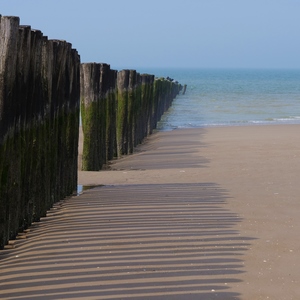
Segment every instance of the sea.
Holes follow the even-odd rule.
[[[144,71],[159,77],[166,77],[168,76],[183,85],[187,85],[186,93],[178,95],[170,108],[163,116],[158,125],[158,130],[166,131],[181,128],[196,128],[220,126],[233,126],[283,124],[300,124],[300,70],[292,69],[174,69],[145,69]]]

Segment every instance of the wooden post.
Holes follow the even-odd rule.
[[[71,44],[64,41],[48,41],[39,30],[31,30],[30,26],[19,26],[19,17],[0,17],[0,248],[4,247],[5,243],[30,225],[33,220],[38,220],[43,216],[54,202],[72,193],[77,185],[77,169],[79,109],[79,74],[80,58],[76,50],[71,49]]]

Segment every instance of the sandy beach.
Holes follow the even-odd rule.
[[[300,193],[299,174],[300,143],[299,139],[300,125],[274,125],[270,126],[221,127],[196,129],[185,129],[155,133],[136,149],[134,154],[112,162],[109,170],[98,172],[79,172],[79,185],[99,187],[83,191],[82,195],[62,201],[40,223],[34,224],[26,240],[18,242],[16,248],[2,252],[0,258],[1,279],[0,283],[1,299],[223,299],[300,299],[299,238],[300,222],[299,197]]]
[[[111,166],[114,171],[101,173],[95,173],[79,172],[79,182],[84,185],[93,184],[146,184],[179,183],[213,183],[226,190],[226,208],[235,213],[243,220],[235,226],[241,235],[253,238],[247,250],[243,255],[245,267],[244,272],[238,276],[242,281],[233,287],[233,291],[241,293],[241,299],[300,299],[300,261],[299,257],[300,245],[299,237],[300,227],[300,187],[299,176],[300,156],[299,125],[271,125],[273,126],[218,127],[214,128],[177,130],[170,132],[160,132],[151,136],[145,144],[139,147],[135,154],[115,162]]]

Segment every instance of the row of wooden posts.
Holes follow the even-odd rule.
[[[30,26],[20,26],[19,17],[4,17],[0,15],[0,250],[11,239],[44,216],[54,203],[72,194],[77,187],[78,153],[78,140],[81,105],[82,126],[84,137],[82,164],[83,170],[100,170],[109,160],[132,152],[134,147],[153,131],[163,113],[168,109],[172,101],[180,91],[182,85],[163,78],[155,79],[153,75],[140,74],[134,70],[113,71],[109,65],[95,63],[81,64],[78,52],[66,41],[50,40],[38,30],[32,30]]]
[[[152,133],[164,112],[169,108],[173,100],[182,88],[180,84],[161,78],[154,78],[154,75],[144,74],[140,74],[134,70],[123,70],[118,72],[110,69],[110,66],[106,64],[81,64],[81,104],[82,124],[84,136],[82,163],[82,170],[99,170],[108,163],[107,162],[113,158],[132,153],[135,146],[141,143],[144,138]]]

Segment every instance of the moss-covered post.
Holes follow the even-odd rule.
[[[30,156],[30,152],[28,150],[29,145],[28,140],[28,131],[24,125],[27,123],[28,102],[29,92],[31,88],[30,81],[30,77],[31,45],[31,26],[19,26],[19,34],[18,41],[19,39],[17,62],[17,68],[19,72],[15,79],[16,81],[16,99],[18,106],[17,118],[19,119],[19,126],[18,130],[21,138],[20,142],[21,170],[20,168],[21,176],[20,188],[21,196],[20,211],[18,217],[18,223],[20,226],[20,230],[27,227],[31,220],[28,219],[27,208],[28,199],[30,194],[28,189],[29,187],[28,165]]]
[[[122,155],[127,154],[128,146],[128,94],[129,76],[130,70],[123,70],[118,72],[117,77],[117,95],[116,130],[116,135],[117,153],[117,157],[121,157]]]
[[[79,108],[79,72],[80,58],[76,50],[71,49],[71,45],[63,41],[48,41],[39,30],[31,30],[30,26],[19,26],[19,17],[0,17],[0,250],[10,238],[14,238],[16,234],[29,226],[32,221],[37,221],[44,216],[53,203],[72,193],[77,186],[77,167]]]
[[[72,191],[77,190],[78,172],[78,150],[79,134],[80,112],[80,57],[76,49],[71,48],[70,44],[70,52],[68,58],[68,67],[70,79],[66,88],[69,92],[68,118],[67,131],[68,158],[68,170],[67,174],[69,179],[67,191],[66,190],[67,195],[71,195]]]
[[[100,128],[99,127],[100,133],[100,147],[98,151],[98,155],[100,156],[101,163],[100,170],[107,162],[107,148],[108,140],[107,142],[108,127],[110,126],[109,121],[108,115],[109,111],[109,97],[111,82],[110,84],[111,76],[110,69],[110,65],[102,63],[100,66],[100,72],[99,99],[98,97],[99,105],[99,120],[98,120]]]
[[[144,86],[145,90],[145,95],[148,100],[148,104],[146,110],[146,116],[147,122],[145,125],[145,133],[147,136],[151,134],[152,134],[153,130],[156,126],[156,123],[154,122],[153,121],[155,113],[155,100],[153,95],[154,89],[154,85],[153,87],[154,81],[154,75],[150,75],[148,74],[145,78]]]
[[[161,104],[162,92],[163,78],[156,78],[154,82],[153,94],[154,104],[153,123],[154,124],[155,124],[160,120],[161,114]]]
[[[116,137],[116,108],[117,102],[116,104],[117,98],[116,91],[117,71],[115,70],[109,70],[108,90],[106,94],[107,102],[106,126],[106,154],[107,160],[111,160],[115,157],[117,156]]]
[[[26,122],[29,126],[29,129],[26,133],[28,148],[28,153],[31,157],[28,157],[27,171],[29,190],[29,199],[31,212],[34,220],[38,220],[46,214],[46,205],[47,197],[45,197],[47,180],[46,179],[47,174],[43,172],[45,163],[44,159],[45,155],[44,156],[45,147],[44,145],[46,137],[43,131],[44,104],[44,100],[42,97],[42,74],[41,70],[42,60],[42,35],[41,31],[36,30],[31,32],[31,38],[30,42],[31,46],[30,57],[29,82],[30,87],[27,102],[27,118]]]
[[[83,149],[82,166],[82,170],[100,170],[107,161],[108,157],[114,152],[112,140],[115,138],[115,94],[115,85],[116,71],[111,70],[109,64],[103,64],[89,63],[81,65],[81,105],[82,127],[84,135]]]
[[[44,119],[43,126],[44,144],[42,164],[43,171],[45,175],[44,179],[45,189],[45,208],[50,207],[56,200],[55,185],[56,179],[56,168],[57,164],[56,159],[57,156],[55,122],[55,104],[52,97],[53,84],[55,84],[52,79],[55,66],[53,62],[54,58],[54,52],[53,41],[48,41],[47,37],[42,37],[41,70],[41,96],[44,105],[43,110]],[[31,216],[30,211],[30,205],[28,205],[28,216]],[[27,171],[30,172],[30,166]]]
[[[20,196],[21,177],[20,173],[21,167],[21,160],[19,151],[20,135],[14,139],[15,128],[19,126],[19,121],[17,117],[18,107],[16,100],[16,83],[15,79],[17,71],[18,43],[19,31],[19,18],[15,17],[1,17],[0,28],[0,246],[3,246],[11,234],[11,228],[17,226],[16,223],[19,219],[19,208],[21,200]]]
[[[127,108],[128,112],[127,117],[127,130],[126,134],[127,142],[127,149],[125,150],[126,154],[130,154],[133,153],[135,136],[135,124],[137,116],[137,88],[138,84],[139,84],[137,80],[138,78],[138,74],[135,70],[131,70],[129,71],[128,92],[128,97]]]
[[[100,140],[99,115],[99,105],[100,65],[95,63],[90,63],[88,64],[81,64],[80,80],[81,90],[81,106],[82,128],[84,136],[83,148],[82,165],[82,170],[101,170],[101,161],[99,157]]]
[[[133,106],[134,114],[133,134],[133,147],[137,146],[140,142],[141,130],[141,125],[142,105],[142,77],[140,73],[136,73],[136,80],[135,95],[134,108]]]
[[[59,199],[62,199],[73,192],[77,187],[77,170],[78,142],[79,115],[80,85],[80,59],[76,50],[71,48],[71,44],[64,41],[56,41],[57,47],[57,59],[56,64],[58,72],[56,73],[57,79],[56,83],[59,93],[59,106],[60,112],[58,112],[58,150],[57,148],[60,164],[60,176],[61,182],[57,189],[60,191]]]

